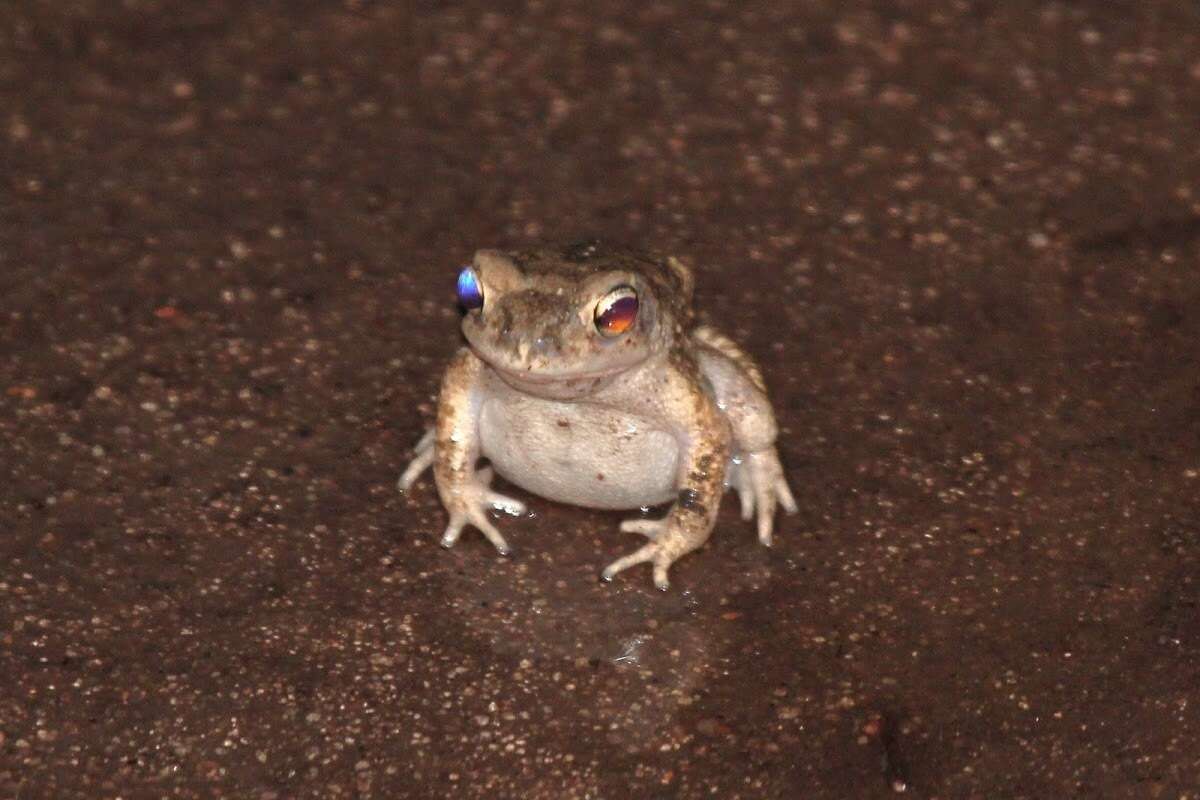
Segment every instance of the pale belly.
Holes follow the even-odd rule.
[[[543,497],[568,504],[605,509],[622,509],[659,504],[674,498],[677,490],[678,444],[672,435],[655,427],[643,418],[585,404],[547,400],[514,394],[490,398],[482,406],[480,422],[481,450],[502,477],[526,490]]]

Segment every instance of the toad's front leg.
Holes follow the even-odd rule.
[[[439,495],[450,516],[449,523],[441,539],[442,546],[451,547],[456,543],[466,525],[472,525],[481,531],[503,556],[511,551],[508,544],[486,515],[489,508],[498,508],[513,514],[524,513],[524,505],[519,501],[494,492],[488,488],[492,473],[490,469],[475,471],[480,455],[478,426],[480,413],[479,388],[483,371],[483,363],[467,349],[463,349],[454,358],[444,377],[439,397],[434,446],[434,475]]]
[[[677,500],[663,519],[631,519],[622,523],[621,530],[642,534],[650,540],[646,545],[609,565],[602,573],[603,578],[610,581],[618,573],[634,565],[648,562],[652,564],[654,585],[664,591],[669,587],[668,568],[679,558],[703,545],[709,537],[714,526],[724,488],[724,475],[731,451],[731,438],[727,423],[707,396],[689,397],[685,426],[681,432],[682,445]]]

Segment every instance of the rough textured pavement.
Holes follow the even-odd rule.
[[[577,3],[191,2],[80,0],[0,5],[0,797],[35,798],[196,797],[889,798],[1171,798],[1200,797],[1200,7],[1176,1],[1011,2]],[[474,248],[593,234],[685,253],[700,263],[699,304],[763,360],[783,425],[782,454],[801,508],[764,550],[728,500],[712,543],[674,568],[671,593],[655,593],[644,569],[600,585],[598,569],[637,543],[608,515],[531,500],[532,517],[500,521],[519,555],[504,561],[474,532],[448,553],[435,545],[445,517],[428,482],[403,498],[393,484],[431,413],[439,367],[458,344],[452,277]]]

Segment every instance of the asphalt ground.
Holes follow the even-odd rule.
[[[16,798],[887,798],[1200,798],[1200,8],[1186,2],[836,2],[752,3],[64,2],[0,4],[0,796]],[[670,593],[655,592],[644,568],[602,585],[597,570],[637,544],[613,515],[529,498],[530,516],[498,522],[518,553],[503,560],[473,531],[451,552],[436,546],[446,517],[428,480],[405,497],[393,485],[431,414],[440,368],[459,344],[453,276],[474,250],[591,235],[686,255],[698,263],[698,306],[761,359],[782,425],[781,454],[800,507],[765,550],[727,499],[711,544],[674,566]]]

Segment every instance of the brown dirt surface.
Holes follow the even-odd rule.
[[[790,3],[474,2],[68,0],[0,5],[0,798],[889,798],[1200,798],[1200,5],[1166,1],[808,0]],[[427,479],[405,497],[393,485],[431,416],[439,370],[459,343],[452,280],[472,251],[592,234],[690,256],[698,266],[698,305],[760,360],[780,416],[782,456],[800,507],[763,549],[728,497],[711,544],[674,566],[670,593],[656,593],[644,568],[599,584],[598,569],[636,544],[611,515],[529,500],[532,516],[499,521],[518,554],[504,560],[473,530],[450,552],[436,546],[445,516]]]

